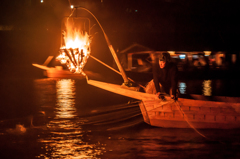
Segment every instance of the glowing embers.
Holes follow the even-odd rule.
[[[76,73],[80,73],[84,74],[83,71],[83,69],[89,57],[90,53],[90,41],[91,41],[87,33],[83,34],[81,32],[77,31],[71,32],[73,31],[67,31],[71,33],[64,34],[64,36],[65,46],[61,47],[60,51],[60,55],[55,59],[58,60],[62,63],[60,64],[66,64],[66,65],[71,72]]]

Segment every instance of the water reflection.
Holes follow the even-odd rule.
[[[88,136],[91,131],[87,130],[83,130],[81,126],[84,120],[78,118],[75,105],[76,93],[75,81],[70,79],[64,79],[56,81],[56,102],[54,114],[56,114],[50,122],[47,125],[49,132],[41,136],[39,140],[40,143],[43,143],[44,147],[41,148],[47,151],[37,157],[42,158],[40,157],[49,158],[91,158],[101,154],[103,150],[97,146],[100,146],[96,144],[90,144],[84,141],[84,136]]]
[[[211,83],[212,85],[212,80],[204,80],[203,83],[203,95],[206,96],[212,96],[212,88]]]
[[[186,88],[187,86],[185,82],[179,82],[179,90],[180,94],[186,94]]]
[[[178,86],[180,94],[203,94],[205,96],[212,96],[212,84],[213,84],[212,80],[197,80],[199,81],[195,80],[193,81],[191,80],[184,82],[183,81],[179,81]]]
[[[75,81],[68,79],[70,80],[61,80],[56,83],[57,100],[56,101],[56,117],[55,117],[56,119],[67,118],[73,118],[76,116],[75,99],[75,87],[74,83]]]

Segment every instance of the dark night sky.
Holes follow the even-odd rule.
[[[199,49],[217,49],[215,50],[228,49],[231,47],[237,49],[235,44],[240,32],[239,30],[240,26],[238,22],[239,16],[238,1],[230,0],[140,0],[120,0],[116,1],[110,0],[103,0],[103,4],[100,0],[71,0],[70,3],[80,6],[84,6],[90,10],[99,20],[112,41],[121,47],[125,47],[124,43],[132,43],[134,42],[143,43],[159,50],[172,49],[181,49],[185,48],[190,50],[194,48]],[[40,0],[24,0],[14,1],[1,0],[1,10],[0,23],[5,24],[12,24],[17,28],[30,30],[46,28],[51,31],[55,31],[59,24],[60,19],[70,13],[68,0],[45,0],[43,4],[40,4]],[[79,12],[83,15],[89,15]],[[117,44],[121,42],[123,44]]]
[[[126,16],[122,15],[119,17],[123,17],[122,21],[126,22],[122,30],[127,30],[131,33],[133,32],[137,32],[140,34],[144,32],[150,32],[152,38],[156,37],[153,41],[159,41],[166,42],[166,45],[182,49],[178,44],[186,46],[189,45],[194,45],[200,49],[199,43],[207,47],[215,49],[230,49],[228,48],[221,48],[224,44],[226,46],[230,43],[234,43],[236,38],[239,36],[239,24],[237,19],[239,19],[239,11],[237,3],[233,1],[225,1],[213,0],[209,1],[197,0],[192,1],[190,0],[185,0],[177,1],[171,0],[155,1],[157,0],[149,1],[146,0],[141,3],[129,5],[132,12],[125,12]],[[126,8],[124,4],[121,8]],[[135,8],[138,12],[134,12]],[[191,49],[193,49],[189,46],[187,46]]]
[[[179,50],[184,51],[209,50],[216,51],[220,50],[233,51],[239,51],[238,40],[240,34],[239,13],[240,12],[237,0],[145,0],[120,0],[116,1],[110,0],[103,0],[103,4],[100,0],[85,0],[79,1],[70,0],[71,3],[79,6],[83,6],[89,9],[99,20],[113,45],[115,49],[123,49],[136,42],[156,50]],[[15,30],[9,31],[0,30],[0,41],[1,49],[0,53],[2,57],[0,61],[3,66],[2,69],[15,59],[20,59],[16,64],[25,64],[29,66],[32,62],[41,63],[45,60],[48,55],[57,55],[59,50],[60,42],[61,28],[60,24],[62,17],[70,15],[69,0],[45,0],[42,5],[39,0],[0,0],[0,26],[13,26]],[[102,52],[109,51],[98,26],[94,26],[91,34],[95,34],[92,44],[96,52]],[[91,24],[97,24],[90,15],[82,11],[78,11],[78,14],[84,16],[91,18]]]

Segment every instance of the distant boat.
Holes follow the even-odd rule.
[[[44,76],[51,78],[85,78],[85,75],[77,73],[73,73],[68,70],[64,70],[62,66],[49,67],[47,66],[50,61],[52,60],[53,56],[49,56],[46,61],[42,65],[38,64],[31,64],[36,67],[44,70]]]
[[[65,70],[61,67],[63,66],[48,67],[43,65],[36,64],[34,64],[32,65],[41,69],[45,70],[44,74],[46,77],[53,78],[85,78],[85,76],[81,74],[73,73],[72,74],[69,70]]]

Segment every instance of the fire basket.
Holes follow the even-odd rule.
[[[91,39],[89,35],[90,30],[89,28],[90,24],[90,20],[88,18],[82,17],[65,17],[67,18],[63,19],[62,26],[62,38],[61,47],[59,51],[59,56],[55,58],[61,62],[61,64],[65,64],[68,68],[70,72],[75,73],[81,74],[85,75],[83,71],[83,69],[89,57],[90,53],[90,45]],[[88,29],[86,29],[86,26],[88,26]]]

